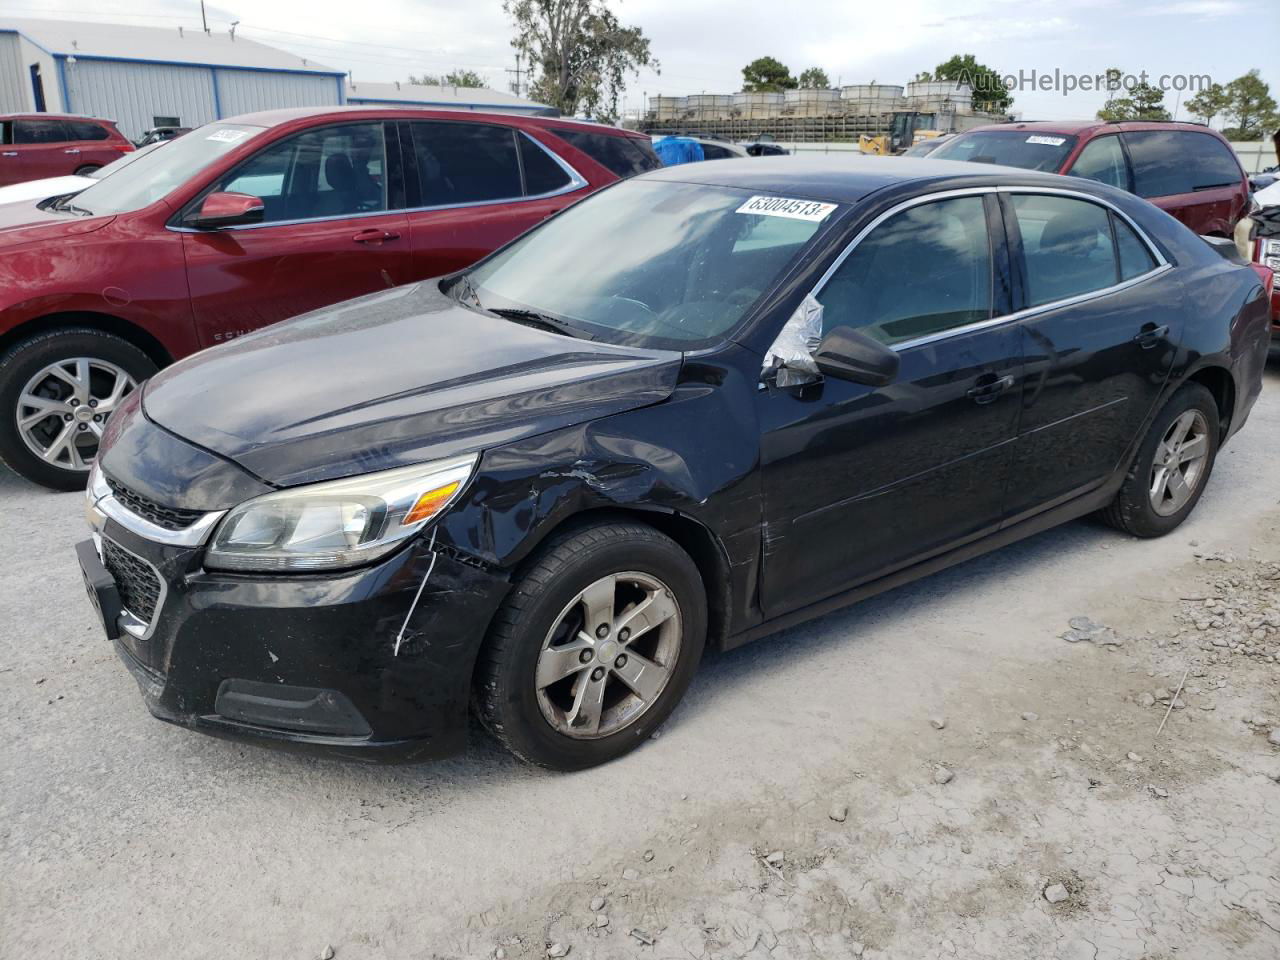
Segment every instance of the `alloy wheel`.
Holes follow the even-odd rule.
[[[49,465],[71,471],[86,471],[94,459],[108,416],[136,386],[135,380],[119,365],[97,358],[78,357],[58,361],[47,365],[30,378],[20,394],[15,412],[18,431],[29,450]]]
[[[613,735],[638,720],[659,699],[674,670],[681,648],[683,633],[682,616],[673,592],[657,578],[640,572],[625,572],[601,577],[583,590],[564,607],[544,640],[535,669],[537,700],[542,715],[558,732],[576,739],[597,739]]]
[[[1152,508],[1159,516],[1169,516],[1178,512],[1191,499],[1203,477],[1209,454],[1209,427],[1204,415],[1198,408],[1186,411],[1173,422],[1155,451],[1151,473],[1149,490]]]

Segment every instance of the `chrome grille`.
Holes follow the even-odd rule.
[[[131,512],[153,524],[168,530],[180,530],[190,526],[205,515],[203,511],[190,510],[162,505],[141,495],[108,476],[103,475],[114,496]]]

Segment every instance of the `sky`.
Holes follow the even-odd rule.
[[[739,0],[609,0],[622,22],[644,29],[661,72],[644,71],[628,85],[624,107],[635,111],[651,96],[736,92],[742,85],[741,67],[758,56],[774,56],[796,73],[810,66],[822,67],[835,85],[873,82],[903,84],[957,53],[971,53],[1004,75],[1024,78],[1012,105],[1026,119],[1090,118],[1107,97],[1098,89],[1063,91],[1070,81],[1035,89],[1056,74],[1090,78],[1114,66],[1134,76],[1145,70],[1153,83],[1165,76],[1190,88],[1202,76],[1223,84],[1256,66],[1280,100],[1280,3],[1275,0],[1170,0],[1161,4],[1083,0],[897,0],[885,4],[835,0],[757,3]],[[224,31],[237,19],[239,34],[352,73],[356,82],[405,81],[410,74],[443,73],[455,68],[475,70],[493,87],[508,90],[515,64],[511,27],[500,0],[363,0],[358,5],[307,0],[207,0],[209,28]],[[190,29],[200,27],[200,0],[135,0],[109,12],[94,12],[86,0],[3,0],[2,15],[116,22]],[[1179,103],[1195,93],[1170,89],[1164,103],[1182,119],[1190,118]]]

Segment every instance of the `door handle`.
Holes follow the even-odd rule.
[[[1170,329],[1168,325],[1160,325],[1148,324],[1132,339],[1143,349],[1151,349],[1158,345],[1160,341],[1167,337]]]
[[[352,238],[354,242],[361,243],[378,243],[398,239],[400,234],[396,232],[384,230],[379,228],[371,228],[359,232]]]
[[[64,154],[78,155],[82,152],[78,149],[74,148],[64,149]]]
[[[1006,390],[1014,385],[1014,378],[1010,375],[995,378],[991,373],[979,378],[979,382],[973,387],[968,390],[966,395],[977,403],[985,405],[994,401]]]

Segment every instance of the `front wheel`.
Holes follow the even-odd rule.
[[[1211,393],[1199,383],[1187,383],[1177,390],[1156,417],[1115,500],[1101,514],[1108,523],[1135,536],[1147,538],[1161,536],[1175,529],[1189,516],[1204,491],[1213,468],[1219,443],[1219,411]]]
[[[706,635],[705,589],[695,563],[674,541],[646,525],[624,522],[595,525],[558,537],[545,546],[518,580],[498,613],[477,667],[474,700],[481,721],[508,750],[527,761],[558,770],[584,769],[618,757],[637,747],[668,717],[685,692],[701,657]]]
[[[28,480],[58,490],[83,489],[109,414],[144,380],[156,372],[157,366],[146,354],[122,338],[87,327],[44,332],[15,344],[0,357],[0,460]]]

